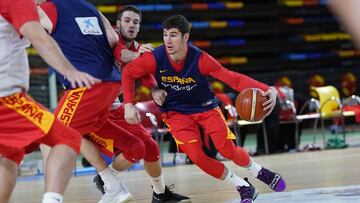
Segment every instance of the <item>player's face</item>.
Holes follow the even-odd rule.
[[[136,38],[139,31],[140,25],[140,15],[132,11],[124,11],[122,15],[120,21],[117,22],[117,29],[120,30],[120,34],[122,35],[123,39],[130,41],[135,39]]]
[[[183,35],[182,34],[177,28],[173,28],[169,29],[164,29],[163,32],[163,40],[166,47],[167,52],[171,55],[177,54],[178,53],[182,51],[186,51],[186,44],[188,40],[189,34],[187,33]]]

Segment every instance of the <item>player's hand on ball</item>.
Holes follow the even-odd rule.
[[[124,109],[125,107],[124,113],[125,111],[124,116],[125,120],[130,124],[139,124],[141,121],[141,116],[138,109],[132,104],[130,103],[126,103]]]
[[[270,115],[270,114],[274,108],[275,104],[276,104],[277,92],[275,88],[274,87],[270,87],[266,92],[263,93],[265,93],[264,96],[265,96],[269,99],[267,101],[263,103],[264,109],[265,113],[266,111],[266,116]]]

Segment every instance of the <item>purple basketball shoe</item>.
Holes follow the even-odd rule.
[[[285,180],[284,180],[280,174],[276,173],[273,172],[263,167],[262,168],[257,177],[260,180],[266,184],[273,190],[277,192],[281,192],[285,190],[286,186]]]
[[[253,203],[253,200],[255,200],[258,194],[258,192],[248,180],[246,177],[244,180],[249,183],[250,186],[240,186],[236,187],[239,193],[241,198],[241,202],[239,203]]]

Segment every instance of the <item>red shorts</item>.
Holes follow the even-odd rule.
[[[196,142],[200,142],[201,140],[199,128],[200,126],[203,130],[205,135],[207,135],[211,137],[217,149],[222,148],[225,144],[226,139],[237,139],[227,125],[223,115],[219,107],[215,108],[205,112],[190,114],[184,114],[172,111],[173,112],[166,112],[162,115],[164,122],[169,126],[170,132],[174,138],[177,144],[184,144]]]
[[[106,156],[111,157],[119,153],[123,153],[124,157],[128,160],[135,163],[143,158],[143,156],[136,158],[134,158],[131,152],[134,148],[138,148],[137,145],[138,143],[142,143],[140,139],[131,134],[130,132],[123,128],[110,121],[106,122],[102,128],[85,136],[92,141]],[[140,150],[144,151],[143,146],[142,145]]]
[[[137,124],[133,125],[126,122],[124,118],[124,105],[122,105],[116,109],[111,111],[109,119],[117,125],[125,129],[132,134],[130,135],[126,135],[127,137],[130,136],[134,136],[141,140],[141,142],[143,142],[145,146],[145,155],[144,160],[149,162],[153,162],[159,160],[160,151],[159,147],[157,143],[152,137],[151,133],[141,124]],[[124,148],[118,147],[118,151],[115,151],[115,153],[120,152],[126,151],[128,149]],[[122,138],[122,140],[123,140],[127,138]],[[124,146],[128,148],[128,145]]]
[[[125,129],[133,134],[142,140],[152,139],[152,136],[150,132],[141,124],[131,124],[127,123],[124,117],[124,105],[121,105],[121,106],[114,110],[111,110],[110,113],[110,117],[109,115],[110,120],[119,126]]]
[[[0,155],[5,157],[19,164],[25,153],[31,152],[34,149],[41,143],[43,143],[52,146],[59,144],[65,144],[74,149],[78,154],[80,143],[80,134],[74,130],[67,127],[57,120],[52,113],[51,113],[43,106],[32,99],[28,95],[21,93],[17,93],[6,97],[0,98]]]
[[[55,109],[55,114],[64,124],[73,128],[80,132],[82,135],[99,130],[104,124],[108,119],[110,108],[111,105],[120,92],[120,87],[121,87],[119,82],[105,82],[98,84],[94,85],[91,89],[83,88],[79,88],[66,91],[64,95],[58,105],[56,111]]]
[[[83,135],[94,143],[102,152],[111,157],[114,154],[125,151],[128,152],[126,148],[134,148],[136,143],[140,143],[142,141],[123,128],[118,126],[109,119],[110,107],[120,92],[120,83],[110,82],[105,83],[101,83],[92,87],[91,89],[81,88],[70,90],[65,93],[55,112],[58,118],[66,124],[79,131]],[[133,157],[133,153],[124,153],[124,155],[129,161],[136,162],[143,158]]]

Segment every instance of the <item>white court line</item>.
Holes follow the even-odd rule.
[[[253,203],[360,203],[360,185],[354,185],[352,186],[329,187],[325,188],[317,188],[298,190],[293,191],[289,192],[275,193],[269,193],[260,195]],[[241,200],[237,199],[226,203],[237,203]]]

